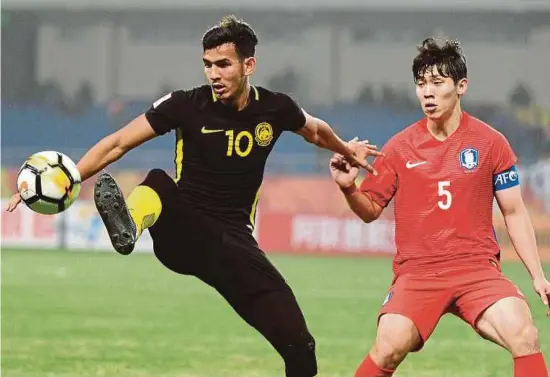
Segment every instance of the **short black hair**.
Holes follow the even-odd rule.
[[[423,77],[426,72],[436,66],[440,75],[444,77],[451,77],[456,85],[462,79],[467,78],[467,70],[466,59],[461,49],[460,44],[457,40],[449,40],[431,37],[425,39],[420,46],[417,47],[419,52],[413,61],[412,70],[415,83]]]
[[[254,57],[255,53],[255,48],[258,42],[258,38],[256,34],[249,24],[238,18],[234,15],[227,15],[222,18],[219,23],[208,30],[204,35],[202,39],[203,51],[215,48],[226,43],[234,43],[237,54],[242,58]]]

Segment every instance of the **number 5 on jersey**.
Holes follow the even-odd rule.
[[[235,138],[234,134],[234,130],[229,130],[224,133],[228,138],[228,144],[227,151],[226,155],[230,157],[233,155],[233,151],[235,151],[237,155],[241,157],[245,157],[249,155],[252,149],[253,143],[253,138],[252,134],[248,131],[240,131]],[[246,148],[243,149],[241,146],[241,141],[244,137],[246,140]]]
[[[443,199],[438,201],[438,206],[443,210],[447,210],[451,207],[452,201],[452,196],[450,191],[446,189],[446,188],[450,186],[450,182],[448,181],[439,181],[438,184],[438,194],[440,197],[444,197]]]

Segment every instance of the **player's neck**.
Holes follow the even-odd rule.
[[[457,102],[457,104],[451,113],[446,117],[439,119],[427,119],[427,130],[431,133],[433,137],[441,141],[444,141],[456,131],[460,125],[462,114],[461,106]]]
[[[238,111],[240,111],[246,108],[250,102],[250,96],[251,86],[249,82],[248,81],[245,85],[245,86],[241,92],[236,96],[237,97],[226,102],[223,103],[228,106],[229,106]]]

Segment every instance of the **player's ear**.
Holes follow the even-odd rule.
[[[255,71],[256,65],[256,58],[254,57],[247,57],[249,58],[245,58],[243,62],[244,68],[244,74],[245,76],[249,76]]]
[[[461,97],[466,93],[468,85],[468,80],[465,78],[464,78],[460,80],[457,85],[457,92],[460,97]]]

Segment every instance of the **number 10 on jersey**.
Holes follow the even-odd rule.
[[[226,156],[232,156],[234,150],[237,155],[241,157],[245,157],[249,155],[251,151],[253,144],[253,138],[252,134],[248,131],[240,131],[235,138],[234,134],[234,130],[229,130],[224,133],[228,138],[228,144]],[[241,141],[244,137],[246,140],[246,148],[243,149],[241,146]]]

